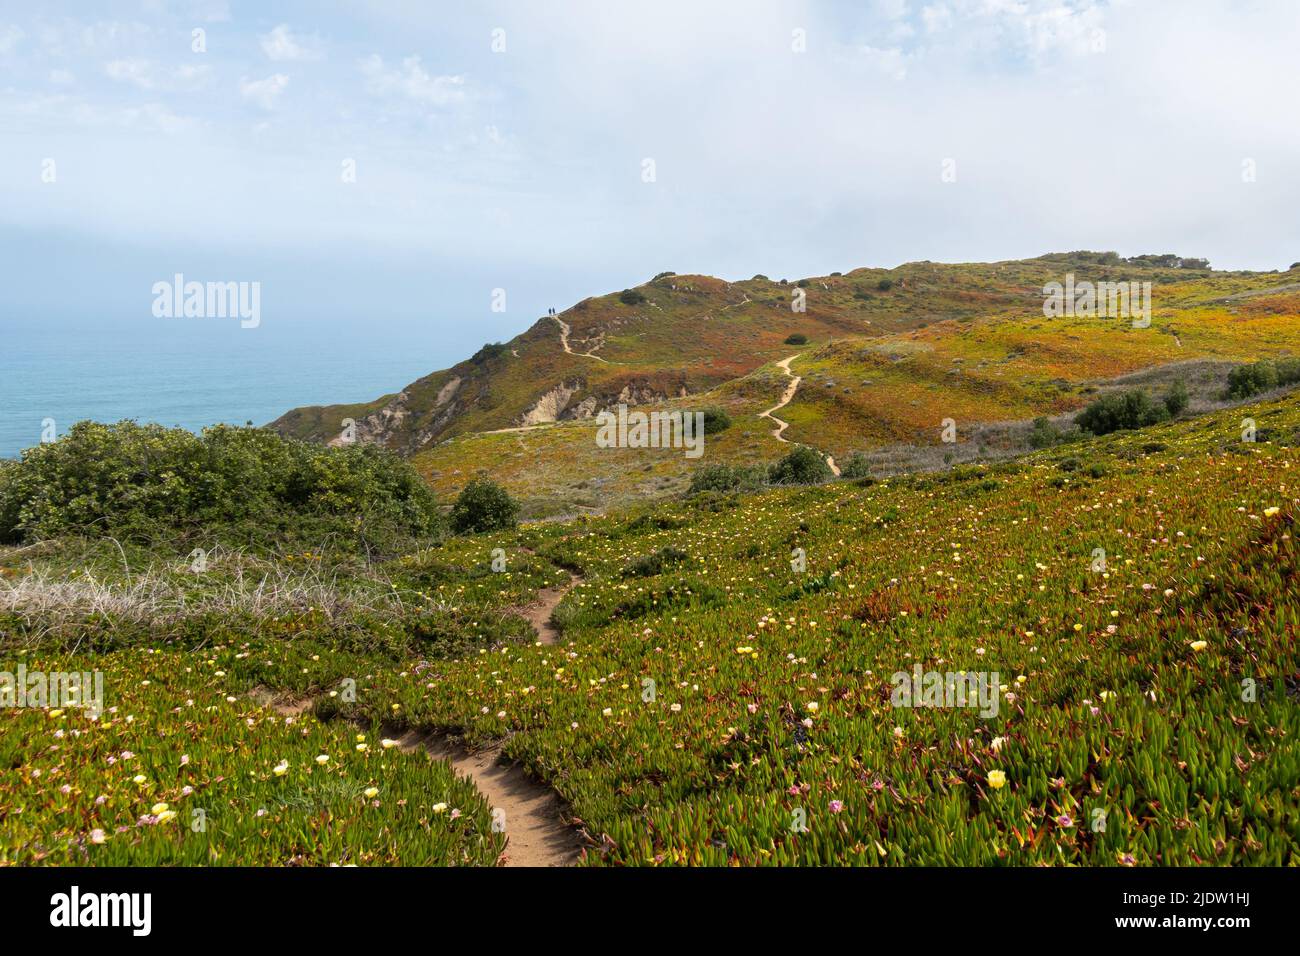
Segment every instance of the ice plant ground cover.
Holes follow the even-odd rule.
[[[106,712],[95,722],[77,708],[0,710],[0,863],[493,864],[509,834],[494,831],[487,802],[445,764],[383,744],[407,729],[452,731],[472,743],[494,742],[558,792],[587,840],[586,865],[939,864],[1288,864],[1300,860],[1299,556],[1295,547],[1300,414],[1290,398],[1086,441],[995,465],[738,497],[714,494],[609,515],[460,539],[376,564],[312,554],[269,558],[218,552],[203,575],[184,571],[185,558],[74,540],[0,552],[0,657],[36,671],[104,671]],[[924,670],[999,672],[1001,704],[991,720],[968,708],[891,707],[891,674]],[[540,589],[567,582],[572,571],[582,578],[557,609],[560,643],[540,646],[516,611]],[[295,717],[263,703],[268,693],[315,704]],[[1242,417],[1258,422],[1257,442],[1242,442]],[[491,570],[496,548],[506,553],[506,572]],[[798,548],[807,570],[791,569]]]

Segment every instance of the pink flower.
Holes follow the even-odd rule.
[[[799,796],[801,792],[800,787],[796,784],[789,787],[787,792],[793,796]]]
[[[838,814],[843,811],[844,806],[841,800],[831,800],[829,803],[829,809],[831,813]]]

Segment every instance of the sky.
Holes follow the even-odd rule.
[[[464,344],[510,337],[553,307],[636,284],[661,271],[790,278],[919,260],[999,260],[1082,248],[1206,257],[1218,268],[1276,269],[1300,259],[1299,19],[1292,0],[960,0],[852,2],[725,0],[332,3],[219,0],[71,3],[0,0],[0,322],[76,323],[92,316],[148,317],[153,283],[172,278],[261,283],[263,323],[389,333],[408,322],[447,332],[447,364],[464,357]]]

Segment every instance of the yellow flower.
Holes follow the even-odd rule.
[[[166,810],[157,815],[157,822],[161,824],[171,821],[177,817],[177,812],[170,810]]]
[[[437,814],[441,814],[447,811],[448,805],[445,803],[441,802],[436,804],[432,807],[433,812]]]
[[[364,791],[364,796],[367,798],[373,798],[377,796],[379,792],[378,788],[372,786],[368,788]]]
[[[282,761],[273,768],[273,773],[277,776],[282,776],[286,774],[289,768],[289,765],[287,761]]]
[[[987,779],[989,785],[995,789],[1000,789],[1006,785],[1006,776],[1004,772],[1000,770],[994,770],[989,772]]]
[[[358,743],[355,748],[359,752],[364,752],[368,750],[368,744],[364,743]]]
[[[322,754],[315,758],[316,763],[320,765],[324,765],[328,763],[329,759],[328,755]]]
[[[151,809],[151,813],[156,816],[161,814],[169,809],[169,805],[164,802],[158,802]]]
[[[385,749],[390,749],[397,746],[399,742],[396,740],[389,738],[385,738],[381,740],[381,746]]]
[[[138,785],[142,785],[147,782],[147,778],[142,774],[138,774],[132,778],[133,782]]]
[[[1198,640],[1190,643],[1190,646],[1193,651],[1198,652],[1203,650],[1208,646],[1208,642],[1204,640]]]
[[[357,734],[355,738],[356,742],[365,742],[366,738],[364,734]]]
[[[54,709],[50,710],[48,716],[51,718],[57,718],[63,715],[64,711],[63,709]]]
[[[1279,507],[1271,507],[1264,509],[1264,515],[1267,517],[1271,517],[1279,513],[1280,509]]]

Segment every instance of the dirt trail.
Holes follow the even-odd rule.
[[[571,866],[579,858],[582,842],[576,830],[566,823],[560,801],[552,789],[530,777],[519,764],[501,762],[500,746],[471,752],[441,734],[406,731],[399,739],[399,749],[408,753],[422,748],[432,759],[447,760],[458,775],[469,780],[492,807],[494,821],[503,826],[508,843],[498,865],[509,867]],[[560,632],[549,620],[556,606],[581,579],[571,572],[568,584],[539,591],[537,601],[520,611],[536,631],[541,644],[556,645]],[[257,687],[249,694],[252,699],[286,717],[298,717],[310,709],[316,699],[280,700],[266,687]]]
[[[570,573],[570,580],[567,585],[539,590],[536,602],[522,609],[520,613],[531,624],[538,635],[539,642],[545,645],[553,645],[558,642],[559,632],[550,619],[553,612],[567,593],[575,587],[579,580],[578,576]]]
[[[569,343],[570,326],[557,316],[553,315],[552,318],[556,321],[560,328],[561,343],[564,351],[568,354],[591,358],[606,364],[611,364],[605,359],[590,352],[584,353],[577,353],[572,350]]]
[[[774,438],[784,443],[791,443],[782,434],[790,423],[776,417],[773,413],[786,406],[793,398],[801,381],[801,376],[794,375],[790,367],[791,362],[799,356],[796,354],[776,363],[791,380],[783,392],[780,402],[776,405],[760,414],[759,418],[767,418],[776,424],[776,428],[771,432]],[[832,456],[825,456],[826,463],[834,475],[838,477],[841,473]]]
[[[424,735],[411,731],[399,738],[399,748],[406,753],[422,748],[431,758],[448,761],[458,775],[469,780],[488,802],[496,822],[503,827],[509,842],[499,864],[508,867],[571,866],[578,858],[582,845],[577,832],[565,823],[560,803],[554,791],[530,777],[519,764],[499,762],[501,749],[493,748],[470,752],[438,735]]]
[[[777,425],[772,434],[778,441],[788,442],[781,433],[788,427],[788,423],[772,414],[785,406],[793,399],[802,377],[794,375],[790,368],[790,363],[799,356],[796,354],[776,363],[791,380],[783,392],[781,399],[778,404],[760,414],[759,418],[767,418]]]

